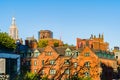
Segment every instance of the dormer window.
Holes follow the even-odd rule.
[[[76,51],[74,53],[74,58],[78,57],[79,53],[80,52]]]
[[[67,51],[66,54],[66,56],[71,56],[71,52],[69,51]]]
[[[34,57],[38,57],[39,56],[39,52],[40,51],[36,50],[34,52]]]
[[[40,52],[35,52],[34,55],[34,57],[38,57],[39,53]]]
[[[71,56],[72,54],[71,50],[68,48],[67,48],[65,52],[65,56]]]

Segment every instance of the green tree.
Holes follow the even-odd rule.
[[[5,49],[9,49],[14,50],[16,47],[15,40],[10,37],[7,33],[1,32],[0,33],[0,48]]]
[[[64,46],[67,47],[70,45],[67,43],[65,43]]]
[[[34,77],[36,75],[30,72],[27,72],[23,79],[24,80],[32,80],[34,78],[34,80],[36,80]]]
[[[38,75],[36,74],[30,73],[32,72],[28,72],[24,74],[22,74],[17,76],[14,80],[39,80]]]
[[[48,40],[46,40],[42,39],[44,40],[39,40],[38,45],[38,47],[42,48],[47,46],[48,44]]]
[[[83,77],[85,78],[81,79],[82,80],[92,80],[91,77]]]
[[[54,47],[58,47],[59,45],[59,43],[58,42],[54,42]]]
[[[70,44],[66,43],[63,45],[66,47],[74,47],[74,45],[73,44],[69,45]]]
[[[84,78],[77,76],[73,76],[69,79],[67,80],[92,80],[91,77],[82,77]]]
[[[48,80],[48,78],[49,77],[45,76],[40,79],[42,80]]]

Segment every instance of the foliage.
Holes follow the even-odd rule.
[[[69,45],[70,44],[66,43],[63,45],[66,47],[74,47],[74,45],[73,44]]]
[[[93,80],[89,77],[85,77],[80,80]]]
[[[48,80],[48,78],[49,77],[45,76],[44,77],[43,76],[41,80]]]
[[[93,80],[89,77],[84,77],[84,78],[76,76],[72,76],[70,79],[71,80]],[[69,79],[68,79],[68,80],[69,80]]]
[[[63,45],[66,47],[70,46],[66,43]]]
[[[27,72],[26,74],[22,74],[17,76],[14,80],[39,80],[38,77],[38,75],[36,74],[30,73],[32,72]]]
[[[73,76],[72,75],[71,80],[82,80],[77,76]]]
[[[16,48],[15,41],[15,40],[10,37],[7,33],[1,32],[0,33],[0,48],[5,49],[12,49],[12,50]]]
[[[59,45],[59,43],[58,42],[54,42],[54,47],[58,47]]]
[[[24,80],[32,80],[34,78],[35,74],[29,72],[28,71],[23,79]]]
[[[39,39],[38,46],[38,47],[42,48],[47,46],[48,44],[48,40],[41,39],[40,41]]]

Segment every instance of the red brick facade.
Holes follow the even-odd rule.
[[[36,47],[36,52],[34,51],[34,56],[36,53],[37,51],[41,51],[39,53],[39,55],[35,57],[28,58],[27,60],[30,60],[30,70],[32,73],[36,73],[40,75],[41,77],[46,76],[50,79],[58,80],[62,79],[63,80],[70,78],[75,75],[77,74],[80,77],[84,77],[88,76],[92,78],[94,80],[100,80],[101,78],[104,79],[108,80],[112,80],[112,76],[117,66],[116,64],[116,60],[113,58],[113,54],[109,53],[108,53],[107,49],[108,47],[108,43],[106,43],[105,44],[104,39],[100,38],[101,39],[97,38],[86,40],[78,39],[77,37],[77,44],[76,48],[74,47],[57,47],[49,46],[45,47],[43,51],[38,50]],[[102,76],[106,74],[107,77]],[[107,56],[110,57],[110,58],[105,57]],[[108,76],[111,75],[111,77]]]

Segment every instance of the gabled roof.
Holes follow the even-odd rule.
[[[56,52],[62,56],[66,55],[65,54],[66,49],[70,49],[72,51],[77,49],[74,47],[55,47],[54,50],[55,48]]]
[[[64,56],[66,48],[64,47],[56,47],[58,48],[54,48],[57,53],[61,55],[59,56]]]
[[[44,48],[38,48],[39,52],[43,52],[44,50]]]
[[[114,53],[107,51],[95,51],[95,53],[99,58],[110,59],[114,60],[115,59],[114,54]]]

